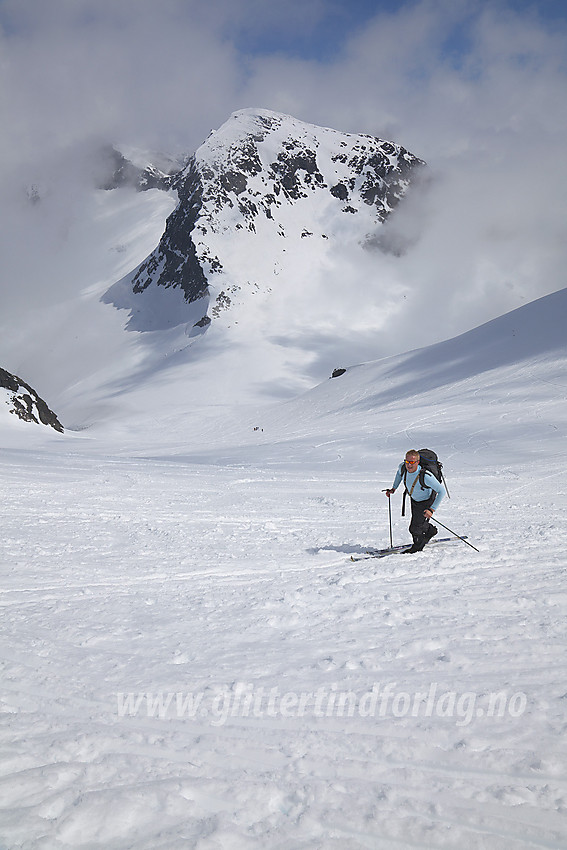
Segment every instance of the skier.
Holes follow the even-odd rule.
[[[412,517],[409,529],[413,539],[413,545],[404,553],[415,553],[421,551],[424,547],[437,533],[437,527],[429,522],[434,512],[438,507],[446,493],[445,487],[432,473],[424,470],[421,476],[420,456],[418,451],[412,449],[406,453],[405,460],[398,468],[392,487],[384,492],[389,499],[403,480],[406,491],[410,496]]]

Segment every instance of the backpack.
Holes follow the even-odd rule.
[[[417,450],[420,456],[420,462],[419,482],[422,487],[426,487],[425,482],[425,473],[429,472],[440,482],[444,484],[446,488],[448,499],[450,496],[443,473],[443,465],[440,461],[436,453],[432,450],[425,448]],[[402,516],[405,516],[405,499],[408,492],[406,484],[407,469],[404,469],[404,484],[405,488],[403,496],[402,507]]]
[[[443,465],[439,460],[437,454],[432,450],[424,448],[419,450],[420,460],[420,468],[419,478],[421,486],[425,486],[424,481],[425,472],[429,472],[440,482],[444,483],[443,471]]]

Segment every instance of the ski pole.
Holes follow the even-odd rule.
[[[475,551],[479,552],[481,551],[474,546],[465,539],[449,528],[438,520],[437,518],[431,517],[430,520],[437,524],[441,526],[463,542],[470,546],[471,548],[475,549]]]
[[[392,524],[391,507],[391,500],[392,499],[388,498],[388,502],[389,522],[390,546],[392,549],[393,547]],[[382,492],[388,492],[387,490],[383,490]]]

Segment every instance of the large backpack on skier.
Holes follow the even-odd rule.
[[[434,451],[426,448],[418,450],[420,461],[419,482],[422,487],[426,487],[425,480],[425,473],[430,472],[439,482],[443,483],[447,491],[448,498],[450,497],[443,473],[443,465]],[[406,497],[409,493],[406,482],[407,473],[407,469],[404,467],[404,491],[402,503],[402,516],[405,516],[405,501]]]

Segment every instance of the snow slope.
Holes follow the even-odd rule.
[[[561,328],[567,292],[562,291],[454,340],[397,358],[363,364],[291,401],[258,407],[204,405],[199,396],[183,397],[171,371],[169,405],[136,405],[88,430],[58,436],[3,429],[0,468],[3,489],[1,690],[0,847],[41,848],[239,850],[243,848],[524,850],[567,847],[565,551],[567,396],[567,350]],[[386,488],[405,450],[426,445],[436,448],[443,459],[452,498],[442,506],[437,518],[474,542],[479,554],[461,542],[429,547],[421,555],[352,562],[349,556],[389,541]],[[409,539],[396,496],[392,514],[395,543]]]

